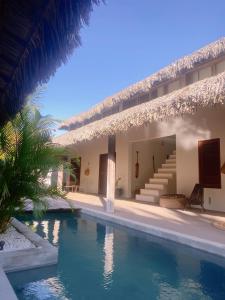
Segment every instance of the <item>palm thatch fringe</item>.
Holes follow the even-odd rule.
[[[200,81],[164,96],[131,108],[89,124],[78,129],[72,130],[60,136],[54,138],[54,143],[65,145],[71,145],[114,134],[124,132],[133,127],[138,127],[145,124],[149,124],[155,121],[160,121],[186,114],[194,114],[199,107],[204,107],[213,106],[217,104],[225,104],[225,72],[224,72],[216,76]]]
[[[34,90],[36,86],[47,82],[51,76],[55,73],[56,69],[66,62],[75,47],[79,46],[81,42],[79,32],[82,26],[87,23],[94,4],[98,4],[101,0],[41,0],[37,1],[17,0],[11,0],[0,3],[0,84],[0,122],[13,116],[23,106],[25,97]]]
[[[225,38],[220,39],[202,48],[190,55],[184,57],[178,60],[154,74],[147,78],[128,87],[116,94],[112,96],[108,97],[102,102],[98,104],[86,112],[82,113],[71,118],[65,121],[60,127],[62,129],[75,129],[102,117],[105,112],[109,110],[113,107],[134,97],[148,93],[157,86],[162,83],[171,80],[177,79],[180,75],[190,71],[196,67],[202,64],[218,58],[225,55]]]

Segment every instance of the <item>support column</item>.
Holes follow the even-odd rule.
[[[62,166],[58,169],[57,180],[57,188],[62,190],[63,186],[63,174],[64,176],[63,172],[64,174],[63,166]]]
[[[107,186],[106,205],[106,211],[113,214],[114,210],[115,188],[116,165],[116,148],[115,146],[116,140],[115,136],[109,136],[108,139],[108,152],[107,171]]]
[[[63,164],[58,168],[57,177],[57,188],[63,190],[64,186],[62,185],[70,185],[70,174],[66,168],[65,169]],[[63,159],[66,163],[69,159],[69,157],[64,156]]]

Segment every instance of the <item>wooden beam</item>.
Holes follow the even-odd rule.
[[[108,137],[108,153],[107,172],[107,187],[106,202],[107,200],[106,207],[106,211],[112,213],[114,212],[114,208],[115,190],[115,186],[116,166],[116,139],[114,135]]]

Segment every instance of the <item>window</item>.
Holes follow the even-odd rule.
[[[145,95],[140,95],[138,99],[138,104],[144,103],[149,101],[149,94],[143,94]]]
[[[186,74],[186,85],[189,85],[193,83],[194,81],[193,77],[193,73],[190,73]]]
[[[223,61],[216,64],[216,74],[218,74],[225,71],[225,61]]]
[[[150,94],[150,99],[152,100],[158,97],[158,93],[157,89],[153,89]]]
[[[158,97],[160,97],[164,95],[164,86],[159,86],[157,90]]]
[[[168,85],[166,83],[164,86],[164,91],[163,89],[164,95],[168,94]]]
[[[208,140],[200,141],[198,142],[199,164],[199,183],[203,185],[203,187],[208,188],[221,188],[221,184],[220,157],[220,139],[210,139],[212,140]]]
[[[127,100],[123,102],[123,110],[127,109],[134,106],[138,104],[138,100],[135,96],[135,98],[130,98]]]
[[[186,84],[187,85],[189,85],[199,80],[199,71],[192,71],[194,72],[190,72],[186,74],[186,80],[185,78]]]
[[[174,91],[179,89],[180,87],[180,85],[179,80],[178,80],[171,82],[168,86],[168,93],[170,93]]]
[[[211,76],[212,75],[212,71],[211,67],[205,67],[207,68],[200,69],[199,72],[199,80],[202,80]]]

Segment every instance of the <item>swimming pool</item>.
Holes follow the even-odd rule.
[[[224,259],[181,245],[109,223],[84,215],[79,216],[71,213],[52,213],[44,216],[42,220],[34,220],[29,216],[24,221],[36,232],[59,248],[59,261],[57,266],[7,274],[20,300],[48,300],[89,299],[93,300],[110,299],[140,299],[159,300],[169,299],[173,300],[180,299],[225,299],[225,264]]]

